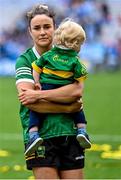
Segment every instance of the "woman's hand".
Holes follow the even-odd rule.
[[[30,89],[22,88],[20,93],[19,93],[18,97],[20,101],[23,105],[31,104],[37,102],[39,97],[40,91],[41,90],[34,90]]]

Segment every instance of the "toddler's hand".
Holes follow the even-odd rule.
[[[39,83],[35,83],[35,89],[37,90],[41,90],[41,84]]]

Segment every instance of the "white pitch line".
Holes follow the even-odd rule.
[[[115,135],[101,134],[90,134],[90,138],[92,142],[93,143],[98,141],[98,142],[102,141],[109,142],[121,142],[121,135]],[[13,141],[17,141],[19,140],[23,141],[23,139],[22,134],[16,133],[0,133],[0,140],[3,141],[1,140],[5,141],[9,140]]]

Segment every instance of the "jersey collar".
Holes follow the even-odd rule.
[[[54,46],[53,49],[54,50],[58,51],[59,53],[66,54],[67,53],[73,56],[77,56],[79,54],[77,52],[69,48],[68,48],[61,46]]]
[[[34,53],[37,58],[37,59],[41,57],[40,56],[35,47],[35,45],[32,49]]]

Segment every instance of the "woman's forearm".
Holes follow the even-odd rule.
[[[26,105],[26,107],[27,107],[32,110],[40,113],[71,113],[79,111],[82,107],[82,101],[77,101],[77,102],[66,105],[64,105],[57,103],[53,103],[46,101],[41,100],[41,101],[37,103],[31,104]]]
[[[34,89],[34,85],[32,83],[22,82],[17,85],[18,93],[19,93],[18,96],[21,103],[30,109],[36,111],[36,112],[45,113],[70,113],[79,111],[82,107],[82,102],[80,101],[76,101],[75,103],[67,104],[63,104],[55,103],[44,100],[41,97],[39,100],[38,94],[40,97],[40,95],[42,91],[36,91],[32,89]],[[66,93],[61,93],[65,96],[68,96],[68,98],[72,98],[72,95],[69,95],[70,92],[69,88],[73,91],[72,92],[75,90],[76,92],[76,86],[75,84],[73,85],[68,85],[72,87],[68,87],[66,88],[66,86],[64,87],[66,89]],[[48,94],[48,100],[53,94],[52,99],[53,101],[54,97],[56,100],[55,92],[54,95],[52,91],[56,91],[54,90],[56,89],[52,90],[50,96]],[[56,96],[57,94],[61,100],[61,95],[60,97],[58,93],[61,92],[60,89],[62,90],[64,88],[62,87],[63,88],[59,88],[59,91],[56,92]],[[67,90],[68,90],[69,91],[68,95],[67,95]],[[47,93],[49,90],[45,92]],[[62,100],[64,98],[63,96]],[[77,99],[76,95],[75,96]]]
[[[19,94],[18,96],[20,101],[23,105],[25,105],[37,102],[37,101],[41,101],[43,99],[49,101],[63,103],[70,103],[76,101],[81,97],[83,89],[81,84],[77,83],[74,83],[69,85],[63,86],[59,88],[50,90],[37,90],[31,89],[34,87],[30,87],[33,85],[26,83],[22,83],[17,86]]]
[[[44,99],[48,101],[58,102],[63,103],[69,103],[77,101],[82,95],[83,87],[82,89],[81,84],[77,83],[74,83],[69,85],[63,86],[61,87],[56,89],[50,90],[43,90],[39,92],[38,93],[38,98],[39,100]]]

